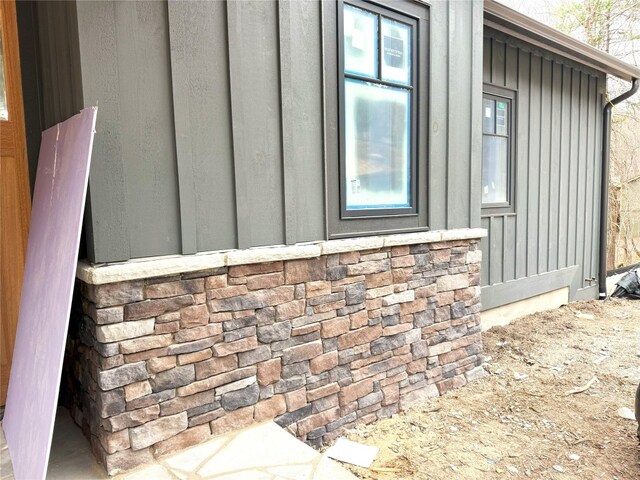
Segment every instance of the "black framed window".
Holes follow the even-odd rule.
[[[417,213],[417,152],[418,32],[417,19],[372,3],[354,0],[342,4],[338,11],[338,50],[340,137],[340,205],[342,218],[377,216],[409,215]]]
[[[514,116],[515,104],[515,92],[492,86],[485,86],[483,97],[482,117],[483,133],[482,182],[482,205],[484,213],[499,213],[510,212],[514,210],[515,168]]]

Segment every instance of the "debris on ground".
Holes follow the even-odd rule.
[[[482,379],[396,415],[366,426],[359,426],[346,433],[346,438],[380,448],[377,457],[369,469],[345,465],[357,477],[368,480],[420,480],[518,478],[547,479],[640,479],[640,450],[636,433],[638,424],[618,415],[618,411],[633,404],[640,376],[640,302],[628,299],[612,299],[605,301],[580,302],[559,309],[522,318],[505,327],[497,327],[483,333],[486,376]],[[526,379],[518,380],[514,374],[527,375]],[[576,311],[594,318],[580,318]],[[606,361],[594,362],[598,357],[605,357]],[[581,389],[580,393],[566,394]]]
[[[364,468],[369,468],[378,454],[379,448],[372,446],[366,445],[343,438],[339,438],[325,453],[327,457]]]

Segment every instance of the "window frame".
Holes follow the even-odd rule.
[[[358,0],[344,0],[338,2],[337,11],[337,53],[339,136],[339,172],[340,218],[344,220],[358,218],[379,218],[414,215],[418,215],[418,137],[418,99],[420,92],[419,63],[420,51],[418,19],[408,14],[399,12],[375,2]],[[409,207],[369,208],[347,209],[346,162],[346,136],[345,81],[348,79],[402,89],[409,92],[410,96],[409,108],[411,109],[409,117],[411,123],[409,130],[409,203]],[[345,72],[344,35],[344,10],[345,4],[377,15],[377,67],[376,78]],[[411,27],[411,76],[409,85],[382,80],[382,18],[386,18]]]
[[[483,103],[487,96],[494,100],[505,100],[509,105],[509,113],[507,130],[508,134],[507,166],[508,170],[507,175],[507,188],[508,202],[486,203],[482,202],[482,174],[484,162],[484,153],[482,156],[482,161],[480,173],[481,191],[481,208],[483,216],[490,215],[501,215],[515,212],[516,202],[516,172],[517,160],[516,156],[517,110],[517,91],[512,89],[489,84],[484,84],[482,97]],[[494,135],[485,133],[483,127],[482,134],[483,142],[485,136],[498,136],[504,139],[504,135]]]

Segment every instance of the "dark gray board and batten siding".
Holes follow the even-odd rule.
[[[76,48],[79,52],[82,99],[76,107],[98,104],[99,110],[90,181],[86,227],[89,259],[96,262],[113,262],[132,258],[322,240],[346,233],[330,220],[338,218],[330,196],[339,190],[334,178],[326,177],[327,163],[338,161],[332,153],[336,147],[325,132],[336,127],[326,115],[335,93],[325,91],[338,75],[325,71],[327,55],[337,49],[336,18],[328,17],[321,1],[247,1],[77,2],[72,17],[78,26]],[[399,225],[393,219],[349,226],[346,235],[480,226],[478,174],[482,126],[475,120],[481,114],[482,2],[438,1],[429,6],[428,98],[419,99],[425,120],[419,127],[428,133],[427,170],[418,174],[426,182],[418,187],[426,199],[414,229]]]
[[[516,92],[516,162],[515,213],[482,216],[482,227],[488,229],[488,236],[481,243],[483,254],[482,282],[483,309],[490,308],[514,301],[511,294],[508,302],[504,295],[506,287],[518,293],[517,298],[521,299],[566,286],[570,286],[571,298],[596,296],[594,284],[587,280],[597,276],[598,248],[597,250],[601,137],[601,118],[605,78],[603,74],[543,52],[488,28],[484,38],[483,79],[485,84],[503,87]]]

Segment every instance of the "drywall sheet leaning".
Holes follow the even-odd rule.
[[[45,479],[49,457],[75,276],[97,109],[92,107],[43,132],[35,185],[20,310],[4,419],[4,428],[16,479]]]

